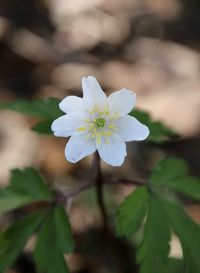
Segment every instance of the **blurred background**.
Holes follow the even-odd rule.
[[[149,168],[164,154],[171,153],[185,158],[190,165],[192,172],[196,175],[200,175],[200,136],[200,0],[194,0],[15,0],[0,0],[0,102],[12,101],[18,99],[28,99],[48,97],[57,97],[62,98],[70,94],[81,95],[81,77],[89,75],[93,75],[98,79],[104,90],[108,93],[125,87],[135,91],[137,95],[137,107],[149,112],[154,119],[162,121],[181,136],[179,141],[171,142],[160,147],[149,145],[132,145],[125,166],[116,169],[103,165],[105,173],[136,178],[145,179]],[[29,130],[36,120],[18,113],[9,111],[1,111],[0,116],[0,186],[8,183],[10,169],[32,165],[40,169],[56,187],[68,189],[75,184],[89,177],[91,160],[87,158],[79,164],[73,165],[66,162],[63,151],[66,143],[66,139],[40,136]],[[95,202],[93,194],[88,192],[78,201],[73,203],[71,207],[71,219],[74,230],[78,233],[99,224],[99,217],[96,209],[89,215],[87,203],[91,209],[91,202]],[[98,272],[95,262],[80,256],[71,256],[70,265],[74,272]],[[132,188],[121,186],[115,194],[115,198],[107,201],[110,208],[116,207],[112,204],[122,200]],[[196,219],[200,219],[198,207],[188,208]],[[18,268],[11,272],[30,272]]]

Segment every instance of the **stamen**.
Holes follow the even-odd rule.
[[[101,143],[101,139],[103,135],[101,132],[97,132],[99,133],[96,133],[97,143],[99,146]]]
[[[113,120],[113,122],[106,124],[107,122],[107,117],[104,117],[110,115],[109,110],[107,104],[102,110],[101,112],[100,109],[94,108],[89,111],[88,112],[93,115],[93,118],[85,120],[87,124],[87,128],[83,127],[78,128],[79,131],[88,131],[90,138],[95,139],[96,139],[96,142],[99,146],[102,142],[102,138],[104,138],[105,143],[108,144],[110,143],[109,139],[112,134],[113,136],[114,131],[116,130],[116,126],[114,121],[117,113],[115,113],[110,117],[109,118],[109,120]]]
[[[81,127],[76,130],[82,132],[83,132],[87,129],[85,127]]]
[[[111,124],[107,127],[110,129],[112,129],[116,128],[116,125],[115,124]]]
[[[104,135],[107,137],[111,136],[113,133],[110,131],[106,131],[108,132],[104,132]]]

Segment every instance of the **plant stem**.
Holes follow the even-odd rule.
[[[108,219],[106,210],[105,205],[103,193],[103,181],[101,169],[100,162],[100,158],[98,153],[97,151],[94,155],[94,161],[93,166],[95,174],[94,179],[94,181],[96,188],[97,201],[100,209],[103,221],[103,226],[106,232],[107,230],[108,232]]]
[[[71,198],[72,198],[77,195],[90,188],[96,186],[96,185],[95,181],[91,180],[87,181],[82,181],[82,183],[78,185],[75,186],[71,191],[67,190],[68,191],[64,191],[61,189],[57,189],[57,194],[56,198],[57,202],[61,203],[65,203],[66,202]],[[118,185],[131,186],[129,185],[136,186],[144,186],[147,184],[143,181],[135,180],[130,180],[122,178],[110,177],[104,177],[103,182],[104,185]],[[60,196],[59,198],[59,195],[62,195],[62,197]],[[96,172],[96,168],[95,166],[95,170]]]

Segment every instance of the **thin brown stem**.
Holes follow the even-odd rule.
[[[63,195],[65,195],[65,199],[70,199],[72,197],[77,195],[85,190],[86,190],[94,186],[93,180],[91,183],[91,181],[87,181],[85,182],[84,182],[80,184],[79,185],[74,187],[73,190],[65,194]]]
[[[117,185],[121,184],[126,185],[141,186],[143,186],[147,184],[143,181],[139,180],[131,180],[123,178],[118,178],[110,177],[109,179],[109,176],[105,182],[105,184],[110,184]]]
[[[103,193],[103,180],[100,163],[100,158],[98,153],[96,152],[94,155],[94,159],[93,166],[95,174],[94,179],[94,183],[96,187],[97,200],[102,217],[103,221],[103,225],[105,230],[108,230],[108,219],[105,205]]]
[[[122,178],[110,177],[104,177],[106,178],[102,179],[104,185],[121,185],[130,186],[128,185],[137,186],[143,186],[147,184],[143,181],[135,180],[130,180]],[[76,186],[70,191],[66,193],[63,193],[62,191],[63,198],[65,201],[65,202],[69,199],[77,195],[86,190],[95,186],[95,184],[93,180],[91,181],[82,181],[82,183]],[[95,172],[96,170],[96,163],[94,163]],[[95,173],[95,177],[96,179],[96,175]]]

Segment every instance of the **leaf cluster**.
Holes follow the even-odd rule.
[[[137,252],[137,260],[140,265],[140,273],[167,273],[171,272],[182,273],[192,273],[190,272],[200,273],[199,252],[200,254],[200,226],[192,220],[180,204],[180,195],[200,200],[200,181],[190,176],[186,164],[183,160],[175,158],[166,158],[159,163],[154,169],[146,188],[145,186],[138,188],[125,199],[119,207],[118,212],[116,230],[118,235],[125,236],[129,238],[137,233],[142,226],[144,230],[143,238],[138,247]],[[183,254],[183,260],[181,264],[179,272],[177,266],[179,267],[179,261],[175,264],[173,260],[169,257],[170,247],[170,243],[172,232],[177,235],[181,243]]]
[[[4,103],[0,105],[0,109],[6,109],[19,112],[29,116],[36,117],[40,120],[39,121],[32,129],[34,131],[40,134],[47,134],[51,135],[52,134],[51,127],[52,122],[57,118],[62,115],[63,115],[63,112],[59,109],[58,105],[60,101],[59,99],[55,98],[45,98],[45,99],[23,100],[17,100],[12,102]]]
[[[56,272],[61,273],[68,272],[68,267],[63,255],[72,251],[74,247],[74,242],[72,237],[71,230],[67,214],[62,206],[54,204],[53,199],[53,195],[45,182],[35,169],[31,168],[27,168],[23,170],[16,169],[12,171],[10,183],[6,188],[0,190],[0,212],[2,213],[38,202],[49,202],[49,206],[43,207],[39,207],[37,211],[27,214],[6,229],[0,232],[0,273],[6,272],[9,267],[13,265],[17,258],[23,250],[26,243],[33,234],[38,233],[37,241],[34,252],[34,259],[38,273],[46,272],[51,273]]]

